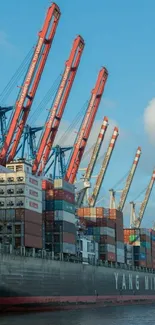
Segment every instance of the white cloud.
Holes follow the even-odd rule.
[[[155,143],[154,138],[155,140],[155,98],[153,98],[148,104],[146,108],[145,107],[144,118],[144,127],[147,134],[152,145],[153,144]]]

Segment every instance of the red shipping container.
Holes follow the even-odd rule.
[[[54,190],[52,189],[48,189],[50,190],[46,190],[45,195],[45,200],[53,200],[54,198]]]
[[[105,254],[100,254],[99,257],[99,259],[104,261],[115,262],[116,260],[116,254],[110,252]]]
[[[115,238],[109,236],[103,235],[101,235],[100,238],[100,243],[102,244],[106,244],[115,245],[116,244],[115,239]]]
[[[35,223],[25,222],[24,226],[24,230],[25,234],[28,234],[38,236],[42,236],[42,225],[37,224]]]
[[[75,234],[64,232],[63,233],[63,242],[70,243],[71,244],[75,244],[75,238],[76,240]]]
[[[25,247],[35,248],[39,248],[42,249],[42,244],[43,242],[42,237],[32,236],[34,235],[25,234],[24,240],[25,244]]]
[[[48,180],[42,180],[42,189],[45,190],[53,189],[54,185],[53,185],[52,181]]]

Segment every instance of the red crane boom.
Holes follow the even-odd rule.
[[[19,142],[27,119],[39,82],[43,71],[56,30],[59,21],[60,15],[60,9],[54,2],[48,9],[47,13],[42,30],[39,33],[39,37],[38,42],[35,48],[33,56],[28,71],[26,75],[18,97],[15,106],[15,111],[12,118],[9,130],[7,135],[2,149],[0,155],[0,164],[4,164],[6,161],[6,157],[11,145],[12,139],[13,143],[7,162],[9,162],[14,159]],[[15,132],[17,128],[17,131],[14,140],[13,139]]]
[[[78,68],[84,47],[84,41],[80,35],[74,41],[72,49],[69,58],[66,62],[64,72],[61,79],[60,85],[57,92],[54,102],[50,111],[49,119],[47,121],[41,140],[33,166],[32,170],[34,174],[37,173],[38,168],[40,164],[40,168],[38,174],[40,175],[44,169],[48,159],[53,143],[55,139],[58,128],[69,96],[75,76]]]
[[[92,91],[91,99],[90,99],[87,110],[82,123],[79,133],[75,142],[74,147],[70,161],[69,165],[66,172],[65,179],[68,182],[73,184],[75,180],[78,169],[85,149],[94,120],[101,100],[105,85],[108,75],[108,71],[103,67],[99,72],[95,87]]]

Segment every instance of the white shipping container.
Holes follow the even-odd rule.
[[[14,175],[16,175],[16,184],[25,184],[37,189],[42,190],[42,182],[40,177],[37,177],[33,175],[25,173],[26,172],[18,172]]]
[[[126,254],[126,258],[128,259],[132,259],[133,258],[133,254],[128,252]]]
[[[86,238],[91,241],[94,240],[94,236],[92,235],[86,235]]]
[[[124,249],[118,249],[117,247],[116,252],[118,256],[123,256],[124,258],[125,254]]]
[[[124,242],[117,241],[116,243],[116,247],[119,249],[123,249],[124,251]]]
[[[115,238],[115,229],[113,229],[109,227],[100,227],[100,235],[104,235],[109,236]]]
[[[133,252],[133,246],[128,244],[125,244],[125,250],[128,252]]]
[[[125,261],[125,257],[123,256],[122,256],[117,255],[116,260],[118,263],[123,263],[124,265]]]
[[[42,191],[38,189],[36,189],[31,186],[23,184],[19,184],[21,185],[16,185],[15,188],[15,194],[19,196],[24,196],[35,199],[36,200],[40,202],[42,202]]]
[[[126,264],[132,266],[133,264],[133,260],[129,259],[127,259],[126,262]]]
[[[5,197],[0,197],[0,209],[3,209],[6,208],[6,198]],[[0,213],[1,214],[1,213]],[[1,216],[1,215],[0,215]]]
[[[21,161],[17,161],[9,164],[6,164],[7,169],[12,171],[17,172],[19,171],[28,173],[32,174],[32,165],[31,167],[30,163],[25,161],[24,163],[23,161],[19,162]]]
[[[1,185],[6,184],[7,179],[6,174],[7,173],[0,173],[0,183]]]
[[[15,197],[11,196],[7,196],[9,197],[6,197],[6,209],[10,209],[10,208],[14,209],[15,207]]]
[[[11,184],[14,185],[16,181],[16,173],[13,172],[11,173],[6,174],[6,184],[11,185]]]
[[[63,189],[71,193],[75,193],[75,185],[71,184],[67,182],[63,179],[55,179],[54,182],[54,188],[57,189]]]
[[[71,213],[61,210],[55,210],[54,213],[54,220],[57,221],[65,221],[75,224],[75,215]]]
[[[6,196],[15,196],[15,185],[6,185]]]
[[[0,196],[5,196],[6,194],[6,185],[1,185],[0,183]]]
[[[37,201],[29,198],[23,197],[18,197],[18,198],[16,197],[15,203],[15,207],[16,209],[21,208],[27,209],[33,211],[35,211],[39,213],[42,213],[42,202]]]

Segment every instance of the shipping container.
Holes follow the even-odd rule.
[[[106,236],[107,235],[103,235],[101,236],[100,234],[100,238],[99,241],[101,244],[105,244],[116,245],[115,238],[114,237]]]
[[[7,176],[6,175],[8,174],[4,173],[0,173],[0,185],[5,185],[6,184]]]
[[[29,222],[25,221],[24,226],[24,230],[25,234],[32,235],[34,235],[38,237],[42,237],[42,225],[32,222]]]
[[[53,189],[54,185],[52,181],[47,179],[43,179],[42,182],[42,189],[44,190],[48,190]]]
[[[14,161],[8,164],[6,164],[6,166],[8,169],[9,170],[13,172],[23,172],[27,173],[32,174],[32,166],[29,162],[25,161],[24,162],[22,161]]]
[[[110,253],[103,254],[99,254],[99,259],[103,261],[115,262],[116,260],[116,255],[115,254],[110,252]]]
[[[124,242],[117,241],[116,244],[117,249],[123,249],[124,251]]]
[[[67,182],[63,179],[55,179],[54,182],[54,189],[63,189],[69,192],[74,193],[75,191],[75,185],[71,184]]]
[[[25,196],[29,198],[31,198],[37,201],[42,202],[42,194],[41,190],[33,188],[33,187],[28,185],[22,184],[20,184],[15,186],[15,195],[19,197],[21,196]]]
[[[6,195],[6,185],[1,185],[0,183],[0,196],[2,196],[2,197]]]
[[[116,252],[117,256],[123,256],[124,257],[125,256],[125,252],[124,249],[122,249],[116,248]]]
[[[56,245],[56,243],[52,246],[54,246],[54,252],[57,253],[64,253],[68,254],[75,255],[76,251],[76,246],[72,244],[66,243],[61,243],[63,244],[57,243]]]
[[[42,213],[42,203],[33,199],[28,198],[24,197],[18,197],[18,198],[16,197],[15,203],[15,207],[16,209],[20,208],[19,209],[23,208],[28,210],[35,211],[39,213]]]
[[[106,252],[104,253],[108,252],[115,253],[116,252],[115,245],[105,244],[100,244],[99,247],[99,251],[102,252]]]
[[[75,224],[65,221],[55,221],[54,224],[54,232],[64,232],[71,233],[75,234],[76,233],[76,229]]]
[[[54,198],[54,190],[52,189],[48,189],[50,190],[46,190],[45,193],[45,200],[49,201],[47,200],[53,200]]]
[[[125,256],[119,255],[116,256],[116,260],[119,264],[120,263],[124,264],[125,262]]]
[[[73,214],[75,214],[75,205],[72,204],[65,201],[59,200],[60,201],[55,200],[54,203],[54,210],[61,210],[72,213]]]
[[[8,197],[6,197],[6,209],[15,208],[16,207],[15,198],[16,197],[10,196]]]
[[[115,238],[115,229],[107,227],[101,227],[100,229],[100,233],[101,235],[105,235]]]
[[[54,209],[54,201],[51,200],[47,201],[46,199],[45,204],[45,206],[43,204],[43,209],[45,207],[45,210],[42,211],[53,211]]]
[[[24,172],[16,172],[18,173],[13,173],[7,174],[6,179],[7,177],[7,184],[25,184],[37,189],[41,190],[41,180],[40,178],[30,174],[28,174]]]
[[[27,247],[34,248],[38,248],[42,249],[42,237],[30,235],[29,234],[25,234],[24,239],[24,246]]]
[[[54,217],[55,221],[64,221],[62,220],[75,224],[75,215],[72,213],[62,210],[58,210],[56,211],[55,209],[54,213]]]
[[[43,221],[49,221],[53,222],[54,220],[54,211],[45,211],[47,212],[43,212],[42,217],[43,215]]]
[[[60,189],[58,190],[54,189],[54,199],[57,200],[63,200],[70,203],[74,204],[75,202],[75,194],[73,193],[71,193],[65,190],[60,190]]]
[[[15,209],[7,209],[6,212],[6,221],[10,221],[11,222],[15,221]]]
[[[6,209],[6,198],[4,197],[0,197],[0,211],[2,208],[2,210]],[[1,210],[0,212],[1,214]]]
[[[66,243],[74,244],[75,246],[75,243],[76,239],[75,234],[70,233],[66,232],[63,232],[63,242]]]
[[[0,221],[4,221],[6,217],[6,210],[5,209],[1,209],[0,212]]]

